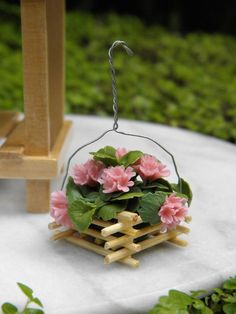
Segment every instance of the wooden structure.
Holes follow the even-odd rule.
[[[65,150],[65,143],[71,123],[64,121],[64,11],[64,0],[21,0],[22,47],[23,55],[24,99],[24,120],[18,120],[18,113],[4,112],[0,112],[0,138],[4,138],[4,142],[0,147],[0,178],[11,178],[26,179],[27,197],[27,210],[31,212],[45,212],[49,211],[50,180],[58,174],[62,166],[63,160],[63,153]]]
[[[139,261],[132,256],[139,252],[164,242],[167,241],[183,247],[187,245],[186,241],[178,238],[179,235],[188,233],[191,230],[185,226],[179,226],[174,230],[164,233],[160,233],[162,223],[150,226],[142,226],[142,219],[138,214],[127,211],[123,211],[117,215],[117,221],[113,222],[109,221],[105,221],[98,219],[94,220],[88,230],[81,234],[79,234],[76,230],[70,229],[62,231],[59,231],[60,226],[54,222],[49,225],[49,229],[56,229],[52,239],[54,240],[65,239],[69,242],[104,256],[104,263],[109,264],[117,261],[128,265],[132,267],[139,267]],[[190,223],[191,217],[187,217],[185,221]]]

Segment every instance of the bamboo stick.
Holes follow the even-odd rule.
[[[104,261],[105,264],[109,264],[116,261],[120,260],[130,255],[130,250],[126,249],[127,248],[123,248],[121,249],[116,251],[108,254],[105,258]]]
[[[153,246],[161,243],[175,237],[180,234],[182,233],[176,230],[175,230],[166,233],[155,236],[154,236],[151,238],[145,240],[139,243],[141,246],[142,250],[149,248]]]
[[[110,240],[110,237],[108,237],[109,241],[106,242],[104,248],[108,250],[109,249],[115,248],[115,247],[124,245],[125,244],[130,243],[133,239],[133,237],[127,235],[123,235],[125,236],[118,237]]]
[[[104,228],[104,229],[101,230],[101,234],[105,237],[106,237],[112,234],[122,231],[123,227],[124,229],[124,224],[120,222],[119,222],[115,224],[114,224]]]
[[[120,239],[113,236],[104,237],[99,231],[89,228],[83,233],[89,235],[102,240],[107,241],[107,240],[112,241],[114,241]],[[141,246],[139,244],[129,243],[131,241],[126,240],[123,244],[123,246],[133,251],[137,252],[141,250]],[[122,244],[120,245],[119,243],[111,247],[114,249],[120,247],[118,246],[122,246]],[[106,242],[105,245],[106,247]],[[106,249],[108,249],[107,247]]]
[[[168,242],[170,242],[174,244],[182,247],[186,247],[188,244],[188,242],[184,240],[180,239],[176,237],[173,238],[168,240]]]
[[[105,256],[109,254],[109,251],[104,249],[104,248],[93,243],[91,243],[85,240],[78,237],[71,236],[66,238],[67,241],[74,244],[84,248],[87,249],[88,249],[98,254]],[[126,264],[133,267],[138,267],[139,265],[139,261],[129,256],[126,257],[118,261],[125,264]]]
[[[124,224],[123,222],[119,222],[117,223],[112,225],[108,227],[102,229],[101,232],[104,237],[106,237],[110,235],[118,232],[122,232],[126,234],[131,236],[135,236],[138,232],[139,231],[135,229],[130,226],[131,227],[127,227],[127,224]],[[138,224],[137,222],[136,224]]]
[[[185,222],[188,223],[190,223],[192,221],[192,217],[190,216],[186,216],[185,218]]]
[[[119,213],[117,216],[119,222],[130,223],[134,224],[135,223],[137,222],[139,216],[138,214],[127,211],[122,211],[124,212]]]
[[[175,230],[164,234],[159,235],[143,241],[138,244],[140,244],[142,249],[140,250],[143,250],[158,244],[168,240],[169,239],[175,237],[182,232],[178,231]],[[127,256],[130,254],[129,250],[126,249],[126,247],[115,252],[113,252],[109,254],[105,257],[105,263],[108,264],[109,264]]]
[[[190,229],[187,227],[179,225],[179,226],[176,227],[176,230],[182,232],[180,233],[185,233],[185,234],[190,232]]]
[[[113,225],[113,223],[109,221],[105,221],[98,219],[93,219],[92,224],[93,224],[103,227],[108,227],[112,225]]]
[[[105,248],[108,249],[113,248],[119,245],[122,245],[130,241],[134,238],[137,238],[150,233],[160,230],[162,225],[160,224],[158,225],[148,226],[142,229],[138,230],[136,230],[136,233],[134,237],[127,235],[122,236],[113,240],[107,239],[110,240],[105,243]]]
[[[61,227],[61,225],[59,225],[55,222],[52,222],[48,224],[48,229],[51,230]]]
[[[51,240],[57,240],[65,238],[72,235],[72,234],[76,232],[76,231],[72,229],[67,229],[69,230],[61,231],[56,231],[56,232],[51,238]]]
[[[101,245],[105,242],[103,240],[99,238],[95,238],[94,241],[94,243],[98,245]]]

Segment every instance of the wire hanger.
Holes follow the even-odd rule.
[[[178,184],[180,193],[182,193],[182,182],[179,174],[174,156],[165,148],[159,143],[155,140],[147,136],[119,131],[118,130],[119,125],[118,124],[118,115],[119,111],[118,102],[118,98],[116,84],[116,74],[115,69],[113,63],[113,51],[116,47],[120,46],[124,48],[124,49],[129,55],[133,55],[132,51],[127,45],[124,41],[117,40],[113,43],[108,52],[108,54],[110,69],[112,85],[113,105],[113,127],[105,131],[99,136],[93,140],[77,148],[69,157],[67,162],[65,175],[62,182],[61,190],[63,190],[69,172],[70,164],[75,155],[80,151],[86,147],[100,140],[107,134],[111,132],[114,132],[121,135],[128,136],[145,139],[150,141],[156,145],[164,151],[171,157],[174,167],[176,175],[178,179]]]

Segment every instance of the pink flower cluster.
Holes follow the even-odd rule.
[[[63,226],[67,227],[72,228],[72,224],[67,212],[68,205],[66,196],[64,192],[62,191],[56,191],[58,192],[53,192],[51,195],[51,208],[50,215],[54,218],[56,223]]]
[[[147,180],[154,181],[162,177],[165,177],[170,175],[170,171],[165,167],[167,166],[163,164],[157,160],[154,156],[148,155],[143,155],[133,166],[133,167],[138,173],[143,180]]]
[[[186,216],[188,211],[188,208],[186,204],[187,200],[184,198],[178,197],[174,194],[171,194],[171,195],[167,197],[158,214],[160,215],[161,221],[163,225],[161,232],[166,232],[167,230],[171,230],[177,228],[175,227],[181,223],[179,222],[182,222]]]
[[[96,161],[91,159],[86,162],[86,163],[74,166],[74,175],[73,177],[75,184],[80,185],[84,185],[95,186],[97,183],[100,176],[102,172],[105,167],[103,163],[100,161]]]
[[[136,163],[125,169],[124,166],[118,166],[105,168],[105,165],[101,161],[97,161],[92,159],[88,160],[85,164],[75,165],[73,177],[74,181],[77,185],[85,185],[94,186],[98,183],[103,184],[103,193],[110,193],[118,191],[128,192],[130,187],[134,186],[134,182],[130,179],[138,173],[143,180],[148,180],[153,181],[165,176],[168,176],[170,173],[166,166],[158,161],[154,156],[148,155],[143,155]],[[125,155],[129,152],[124,148],[118,148],[115,155],[118,161]]]
[[[110,167],[106,169],[105,168],[99,180],[99,184],[103,184],[103,192],[106,193],[111,193],[117,191],[129,192],[129,187],[133,187],[134,183],[131,179],[133,177],[137,174],[134,172],[132,167],[128,167],[126,168],[123,166],[116,166],[114,167]]]

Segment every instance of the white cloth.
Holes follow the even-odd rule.
[[[101,256],[63,241],[54,242],[48,241],[52,233],[46,228],[51,219],[48,214],[29,214],[25,212],[25,197],[24,182],[15,180],[0,180],[0,216],[1,226],[0,249],[0,305],[7,300],[23,307],[25,300],[15,283],[22,282],[32,287],[45,306],[45,312],[49,314],[117,314],[146,313],[158,300],[159,296],[166,294],[169,289],[179,289],[186,291],[197,289],[209,289],[218,285],[229,276],[236,274],[236,192],[236,145],[188,131],[155,124],[121,120],[119,128],[121,130],[150,136],[158,140],[175,155],[181,176],[191,183],[194,195],[190,212],[194,220],[190,223],[191,233],[183,237],[189,241],[189,246],[183,249],[167,244],[163,244],[135,255],[140,261],[140,268],[134,269],[119,263],[104,265]],[[130,149],[139,149],[155,155],[172,169],[172,181],[176,180],[170,158],[150,142],[111,133],[102,140],[83,151],[75,158],[75,162],[84,162],[88,157],[88,153],[108,144],[118,147],[126,147]],[[69,116],[74,122],[73,132],[68,153],[69,154],[77,147],[96,137],[106,129],[112,127],[112,119],[102,118]],[[59,189],[61,178],[54,181],[53,189]]]

